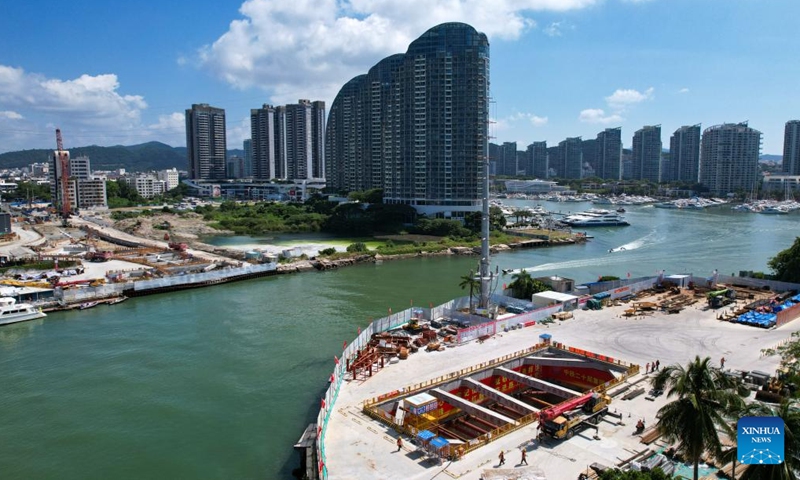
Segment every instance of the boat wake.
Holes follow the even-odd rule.
[[[635,250],[647,245],[655,243],[654,239],[656,231],[653,231],[642,237],[631,242],[625,244],[618,247],[612,248],[609,251],[609,253],[615,253],[624,251]]]

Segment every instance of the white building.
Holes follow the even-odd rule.
[[[167,191],[167,182],[163,180],[159,180],[155,175],[151,174],[136,174],[138,175],[125,177],[123,180],[129,185],[133,186],[139,195],[148,199],[161,195]]]
[[[166,183],[166,191],[171,190],[175,188],[179,185],[179,174],[176,168],[171,169],[163,170],[156,172],[156,177],[157,179]]]
[[[800,191],[800,175],[765,175],[763,179],[762,187],[764,191],[770,191],[789,192]]]

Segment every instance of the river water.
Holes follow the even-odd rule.
[[[289,478],[298,461],[291,447],[315,414],[333,364],[333,356],[371,319],[415,305],[437,304],[464,293],[458,279],[477,266],[477,257],[437,257],[385,262],[331,271],[279,276],[195,290],[137,298],[115,306],[99,306],[91,310],[54,313],[43,319],[0,328],[0,477],[14,479],[76,479],[99,478],[132,479],[260,479]],[[766,269],[767,258],[790,246],[798,232],[798,215],[773,216],[732,212],[724,207],[701,211],[682,211],[628,206],[629,227],[592,228],[595,238],[586,244],[504,253],[492,258],[499,269],[526,267],[536,275],[557,274],[588,282],[600,275],[649,275],[661,270],[708,275],[716,268],[723,273]],[[588,204],[542,204],[549,209],[575,212],[592,207]],[[259,239],[217,239],[216,243],[255,243]],[[607,250],[623,246],[625,250],[611,254]]]

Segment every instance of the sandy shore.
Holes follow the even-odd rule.
[[[567,441],[541,444],[533,440],[536,426],[525,427],[467,455],[457,462],[436,465],[419,459],[409,438],[403,451],[394,454],[396,432],[361,413],[362,402],[367,399],[527,348],[537,343],[540,333],[550,333],[555,341],[641,365],[658,359],[663,366],[675,363],[685,364],[696,356],[710,356],[715,367],[724,355],[727,369],[774,371],[779,361],[778,356],[762,357],[760,350],[778,344],[800,329],[800,321],[795,321],[776,329],[767,330],[715,320],[716,311],[691,306],[678,314],[657,313],[641,318],[626,318],[621,315],[626,305],[595,311],[577,311],[574,318],[561,323],[535,326],[499,334],[482,343],[475,342],[437,352],[418,352],[401,362],[389,365],[368,380],[344,382],[332,412],[326,439],[327,463],[331,479],[367,478],[394,479],[429,479],[443,472],[440,477],[476,480],[482,477],[497,479],[546,478],[551,480],[574,479],[594,461],[610,466],[646,448],[632,432],[637,418],[644,418],[649,426],[655,425],[657,411],[667,400],[664,395],[650,402],[643,394],[631,400],[614,399],[610,408],[623,414],[623,426],[604,420],[600,425],[598,441],[588,433],[579,434]],[[520,447],[527,450],[530,467],[517,466]],[[507,465],[498,469],[497,458],[500,449],[506,451]],[[645,375],[637,374],[628,383],[640,382]]]

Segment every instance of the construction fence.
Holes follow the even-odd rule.
[[[147,280],[141,280],[133,283],[133,288],[135,292],[161,288],[198,284],[198,285],[223,281],[235,277],[260,273],[264,273],[276,270],[277,268],[276,263],[268,263],[257,265],[248,265],[241,267],[231,267],[199,273],[187,274]]]

